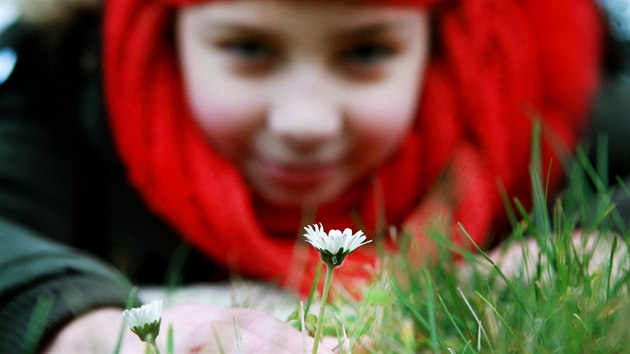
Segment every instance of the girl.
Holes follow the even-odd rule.
[[[310,284],[318,257],[295,241],[304,223],[321,222],[328,228],[360,227],[369,235],[381,235],[391,226],[412,232],[423,243],[422,228],[436,216],[464,224],[477,243],[488,244],[505,226],[497,184],[527,203],[530,129],[535,116],[543,120],[545,159],[561,157],[574,147],[585,125],[589,96],[596,86],[600,51],[600,23],[594,3],[586,1],[407,1],[295,2],[286,0],[213,2],[176,0],[129,0],[104,3],[102,48],[98,32],[91,31],[98,16],[89,11],[65,21],[66,27],[47,34],[22,24],[7,32],[2,43],[18,52],[15,70],[1,87],[3,159],[1,236],[7,247],[0,258],[2,313],[17,320],[0,322],[1,352],[12,352],[21,345],[32,305],[45,293],[56,303],[45,328],[45,339],[53,339],[48,351],[111,346],[120,313],[128,288],[111,269],[49,240],[54,239],[82,248],[107,260],[135,282],[159,282],[180,239],[194,248],[180,272],[186,281],[201,281],[229,272],[264,279],[299,290]],[[189,324],[175,331],[183,352],[208,345],[207,323],[230,322],[235,313],[191,306],[171,309],[163,323]],[[369,249],[349,258],[335,277],[365,278],[365,265],[375,263],[374,251]],[[256,313],[244,312],[261,326],[248,328],[266,348],[278,349],[276,334],[258,334],[275,320]],[[288,330],[283,350],[302,350],[298,334]],[[552,173],[552,186],[558,185],[559,169]],[[97,333],[98,341],[85,341],[89,332]]]

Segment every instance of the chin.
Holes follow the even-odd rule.
[[[281,207],[292,208],[313,207],[317,207],[332,201],[342,194],[345,189],[339,188],[335,189],[331,188],[322,188],[311,191],[281,190],[274,190],[258,191],[258,196],[269,204]]]

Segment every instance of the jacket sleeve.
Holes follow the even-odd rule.
[[[90,235],[77,235],[77,182],[81,175],[73,145],[57,123],[67,113],[56,105],[55,86],[47,80],[48,61],[37,42],[19,30],[13,33],[11,29],[0,36],[0,51],[12,54],[15,60],[4,80],[0,81],[0,353],[34,352],[64,324],[79,315],[97,307],[108,306],[124,307],[131,289],[129,282],[111,267],[64,244]]]
[[[0,235],[2,246],[0,253],[0,325],[0,353],[33,352],[61,326],[73,318],[91,309],[106,306],[115,306],[124,307],[130,287],[127,281],[113,270],[90,257],[71,249],[49,241],[31,230],[14,224],[9,220],[0,218]]]

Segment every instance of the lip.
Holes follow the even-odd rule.
[[[296,165],[285,163],[281,163],[264,160],[257,160],[256,164],[261,173],[274,182],[290,188],[307,188],[319,184],[333,176],[338,166],[332,163],[317,163],[305,165]]]

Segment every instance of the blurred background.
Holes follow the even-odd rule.
[[[614,65],[620,67],[615,67],[615,73],[625,77],[630,80],[630,48],[630,0],[599,0],[598,2],[606,14],[614,44],[618,58],[614,58]],[[0,0],[0,32],[18,17],[18,9],[20,0]],[[0,84],[2,81],[2,74],[6,74],[11,71],[12,61],[7,54],[0,54]],[[46,1],[53,1],[51,0],[39,0],[44,8],[46,5]]]
[[[611,30],[615,36],[621,40],[626,42],[626,46],[630,40],[630,1],[626,0],[599,0],[599,4],[607,13]]]
[[[612,167],[610,174],[611,178],[616,175],[626,176],[630,170],[630,0],[597,0],[606,16],[610,31],[607,41],[607,52],[604,70],[603,85],[594,99],[592,136],[588,139],[593,141],[599,133],[603,132],[608,136],[609,144],[609,162]],[[35,1],[33,0],[0,0],[0,33],[17,18],[20,1]],[[14,51],[10,48],[0,48],[0,85],[9,76],[17,59]],[[37,0],[36,6],[42,6],[42,11],[46,11],[48,1],[55,0]]]
[[[0,0],[0,31],[2,30],[17,17],[17,6],[18,0]]]

